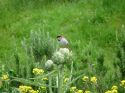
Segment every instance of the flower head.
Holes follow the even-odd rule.
[[[29,93],[39,93],[39,90],[29,90]]]
[[[111,89],[113,90],[117,90],[118,88],[118,87],[114,85],[114,87],[113,85]]]
[[[71,87],[70,90],[72,92],[76,91],[78,89],[75,87]]]
[[[3,74],[5,75],[2,75],[2,80],[9,80],[9,76],[7,74]]]
[[[68,51],[70,50],[67,48],[60,48],[59,51],[62,55],[63,54],[65,59],[69,59],[72,55],[72,51]]]
[[[57,51],[58,52],[55,52],[52,58],[55,64],[59,65],[60,64],[64,63],[65,59],[64,61],[64,56],[61,52]]]
[[[59,51],[61,53],[64,55],[69,55],[70,52],[68,48],[60,48]]]
[[[44,70],[42,69],[35,68],[34,67],[33,72],[35,75],[43,74],[44,72]]]
[[[33,90],[31,86],[26,86],[20,85],[22,86],[19,86],[18,90],[22,93],[26,93],[32,90]]]
[[[125,89],[125,80],[122,80],[120,84],[120,86],[124,87]]]
[[[87,90],[83,93],[91,93],[91,92]]]
[[[114,89],[110,92],[113,93],[117,93],[119,92],[115,89]]]
[[[85,76],[81,79],[84,81],[88,81],[89,79],[89,77],[87,76]]]
[[[45,86],[41,86],[41,90],[44,91],[46,91],[46,87]]]
[[[83,90],[77,90],[76,93],[83,93]]]
[[[48,78],[46,77],[41,80],[45,81],[48,81]]]
[[[104,93],[111,93],[113,92],[109,90]]]
[[[97,83],[97,78],[95,77],[91,77],[91,82],[93,83]]]
[[[45,67],[47,70],[51,70],[53,68],[53,64],[54,64],[52,60],[48,60],[45,64]]]
[[[64,83],[68,82],[69,78],[65,78],[64,81]]]
[[[32,90],[34,89],[30,86],[26,86],[23,85],[19,86],[18,91],[19,89],[20,93],[39,93],[39,91],[37,90]]]

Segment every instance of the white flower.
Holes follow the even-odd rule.
[[[59,52],[63,54],[65,59],[67,60],[67,59],[71,58],[72,54],[72,51],[68,51],[70,50],[67,48],[61,48],[60,47]]]
[[[61,52],[57,51],[58,52],[55,52],[52,58],[53,60],[56,64],[60,64],[64,62],[64,56]]]
[[[69,49],[67,48],[60,48],[59,51],[61,53],[64,55],[69,55],[70,53]]]
[[[47,70],[51,70],[53,67],[53,61],[51,60],[47,60],[46,64],[45,62],[45,67]]]

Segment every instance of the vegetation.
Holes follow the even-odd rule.
[[[124,25],[125,19],[125,1],[123,0],[59,0],[0,0],[0,64],[0,92],[17,93],[124,93],[125,91],[125,29]],[[60,46],[56,40],[56,35],[64,35],[69,41],[69,49],[65,48],[60,48]]]

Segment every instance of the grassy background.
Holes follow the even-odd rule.
[[[116,33],[120,30],[122,25],[125,24],[125,5],[124,7],[125,1],[123,0],[71,0],[0,0],[0,53],[0,63],[4,62],[7,57],[11,56],[11,54],[14,50],[15,44],[20,51],[21,53],[21,41],[24,37],[28,38],[30,34],[30,31],[38,31],[39,29],[50,32],[51,36],[56,39],[55,37],[60,34],[64,35],[70,41],[70,45],[71,49],[77,53],[79,57],[82,57],[82,52],[81,52],[90,42],[95,46],[97,51],[98,51],[98,47],[100,49],[104,49],[105,51],[106,57],[105,57],[108,62],[113,61],[112,59],[115,46],[116,46]]]

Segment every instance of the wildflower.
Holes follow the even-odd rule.
[[[77,90],[77,92],[75,93],[83,93],[83,90]]]
[[[119,92],[115,89],[114,89],[110,92],[113,93],[117,93]]]
[[[93,83],[97,83],[97,78],[95,77],[91,77],[91,82]]]
[[[57,64],[58,65],[64,63],[65,59],[64,61],[64,55],[58,51],[56,52],[55,52],[52,58],[56,65]]]
[[[84,93],[91,93],[91,92],[86,90]]]
[[[76,91],[76,87],[71,87],[70,90],[71,91],[73,92]]]
[[[41,80],[45,81],[48,81],[48,78],[46,77]]]
[[[67,48],[60,48],[59,51],[62,55],[63,54],[65,59],[69,59],[72,55],[72,51],[68,51],[70,50]]]
[[[120,86],[121,86],[125,88],[125,80],[122,80]]]
[[[114,87],[113,85],[111,89],[113,90],[117,90],[118,88],[118,87],[114,85]]]
[[[7,74],[3,74],[5,75],[2,75],[2,80],[9,80],[9,76]]]
[[[33,71],[34,74],[37,75],[44,73],[44,70],[42,69],[34,68]]]
[[[41,86],[42,91],[46,91],[46,87],[45,86]]]
[[[70,52],[68,48],[60,48],[59,51],[61,53],[64,55],[69,55]]]
[[[18,90],[22,93],[26,93],[30,91],[31,90],[33,90],[31,86],[26,86],[20,85],[22,86],[19,86]]]
[[[48,70],[51,70],[53,67],[53,61],[52,60],[48,60],[45,64],[45,68]]]
[[[85,76],[81,79],[84,81],[88,81],[90,79],[86,76]]]
[[[111,93],[113,92],[109,90],[104,93]]]
[[[69,78],[65,78],[64,81],[64,83],[68,82]]]
[[[29,93],[39,93],[39,91],[37,90],[29,90]]]

